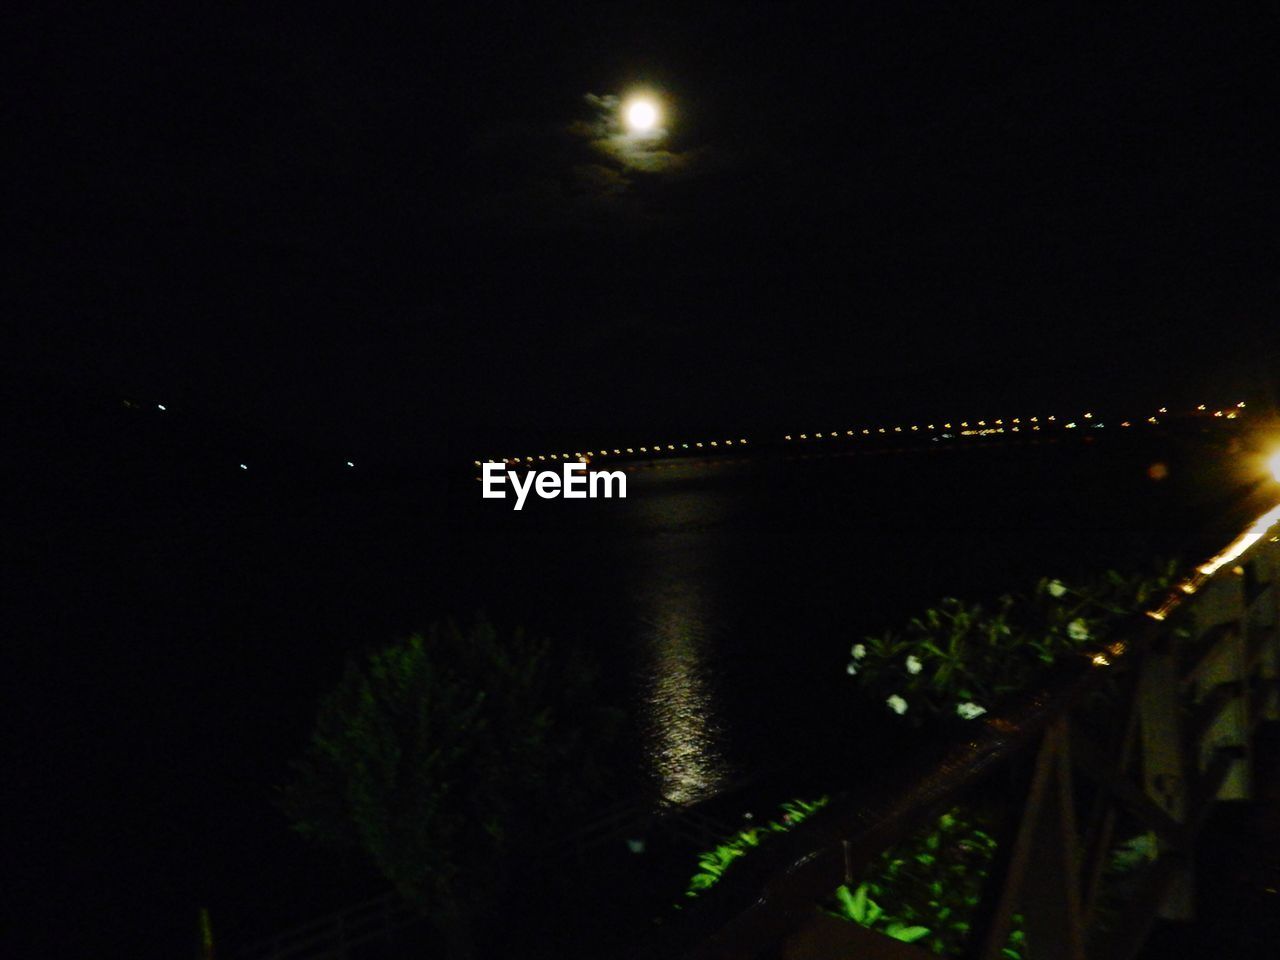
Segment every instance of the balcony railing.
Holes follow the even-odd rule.
[[[1003,802],[1004,841],[976,914],[965,955],[982,960],[1001,958],[1015,914],[1022,924],[1031,960],[1134,957],[1157,918],[1190,919],[1194,908],[1195,840],[1216,801],[1251,798],[1253,733],[1260,720],[1280,718],[1280,510],[1278,506],[1177,587],[1158,607],[1132,619],[1116,641],[1054,671],[1042,686],[965,728],[966,737],[929,752],[872,791],[842,798],[789,834],[736,864],[684,925],[623,955],[699,960],[921,958],[935,955],[823,911],[839,885],[858,883],[878,855],[978,792]],[[1123,823],[1155,834],[1156,852],[1117,909],[1101,910],[1105,869]]]

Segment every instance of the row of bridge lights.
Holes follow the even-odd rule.
[[[679,450],[700,450],[723,447],[746,446],[749,440],[743,438],[736,440],[709,441],[660,444],[649,446],[603,449],[591,451],[555,454],[542,454],[534,456],[503,458],[500,462],[507,464],[531,464],[536,462],[557,461],[587,461],[595,457],[602,457],[641,453],[657,453],[675,452]],[[473,463],[477,466],[482,466],[482,461],[477,460]]]
[[[893,433],[928,431],[937,431],[939,427],[932,423],[922,427],[920,425],[886,427],[864,428],[860,430],[832,431],[828,433],[819,432],[814,434],[785,435],[785,441],[847,437],[862,435],[866,436]],[[974,421],[974,427],[978,428],[1005,427],[1005,419],[996,419],[991,421],[983,420]],[[1026,422],[1032,430],[1040,430],[1040,417],[1029,417]],[[1013,418],[1008,421],[1010,430],[1021,430],[1022,418]],[[958,429],[971,429],[970,421],[962,421],[958,423]],[[941,425],[941,429],[948,430],[956,428],[956,424],[948,422]],[[1047,416],[1045,422],[1056,422],[1056,416]],[[1089,419],[1093,418],[1093,413],[1085,413],[1084,418]],[[1067,426],[1076,426],[1073,422]]]
[[[522,457],[508,457],[498,461],[506,464],[528,464],[551,461],[586,461],[596,457],[601,457],[651,453],[655,454],[748,445],[747,439],[658,444],[650,446],[618,448],[534,455]],[[937,431],[939,425],[931,423],[923,426],[918,425],[854,429],[784,436],[786,441],[865,436]],[[1033,416],[1025,419],[1015,417],[1007,421],[1002,418],[991,420],[960,421],[957,428],[971,431],[984,430],[988,432],[1007,429],[1011,432],[1019,432],[1026,427],[1035,432],[1041,430],[1041,418]],[[1236,419],[1240,410],[1245,408],[1245,402],[1241,401],[1232,408],[1215,410],[1213,416],[1228,419]],[[1075,429],[1080,426],[1075,420],[1063,424],[1063,429]],[[1043,418],[1044,425],[1057,423],[1056,416],[1050,415]],[[1149,424],[1159,424],[1159,417],[1153,414],[1144,421]],[[941,430],[951,430],[957,426],[951,422],[941,424]],[[1207,404],[1198,404],[1195,411],[1203,413],[1208,412]],[[1095,420],[1094,412],[1084,412],[1081,419]],[[1134,426],[1132,421],[1126,420],[1119,423],[1123,429]],[[1168,414],[1168,407],[1161,407],[1157,412],[1161,415]],[[483,461],[475,460],[474,465],[481,466]],[[1104,423],[1098,422],[1093,426],[1102,427]]]
[[[813,434],[785,435],[785,441],[820,439],[835,439],[843,437],[882,435],[939,430],[937,424],[931,423],[922,427],[918,425],[870,428],[852,429],[844,431],[818,432]],[[1002,419],[974,421],[972,427],[970,421],[959,421],[958,428],[964,430],[1006,428],[1006,421]],[[1244,401],[1236,403],[1236,409],[1216,410],[1213,415],[1220,418],[1237,419],[1239,410],[1247,407]],[[1024,426],[1022,418],[1014,418],[1008,420],[1007,427],[1011,432],[1020,432]],[[1026,419],[1026,425],[1033,431],[1040,431],[1040,417],[1033,416]],[[1158,416],[1149,416],[1144,422],[1157,425],[1160,421]],[[1070,421],[1063,425],[1065,429],[1075,429],[1080,425],[1075,421]],[[941,430],[952,430],[956,425],[950,422],[941,424]],[[1081,417],[1086,420],[1095,420],[1094,412],[1085,412]],[[1057,423],[1057,418],[1051,415],[1044,418],[1045,423]],[[1126,420],[1120,423],[1121,428],[1133,427],[1132,421]],[[1207,405],[1199,404],[1196,408],[1196,412],[1207,412]],[[1168,407],[1160,407],[1158,414],[1168,414]],[[1093,426],[1102,427],[1103,423],[1099,422]]]
[[[859,431],[851,429],[843,432],[833,431],[828,433],[818,432],[812,435],[806,434],[784,436],[785,441],[832,438],[843,436],[848,436],[896,433],[927,431],[937,431],[937,424],[929,424],[922,428],[920,425],[912,425],[907,428],[896,426],[891,428],[881,427],[873,429],[865,427]],[[1035,424],[1032,429],[1038,430],[1039,417],[1028,418],[1028,423]],[[997,419],[990,422],[994,426],[1004,426],[1004,419]],[[988,420],[975,421],[977,427],[988,427]],[[962,421],[958,426],[962,429],[970,428],[969,421]],[[953,423],[943,423],[941,428],[947,430],[953,429]],[[1011,425],[1021,424],[1021,418],[1014,418],[1009,421]],[[1054,421],[1056,417],[1048,416],[1046,421]]]

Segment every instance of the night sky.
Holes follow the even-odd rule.
[[[1265,390],[1276,366],[1274,157],[1267,136],[1276,101],[1274,21],[1150,10],[1115,14],[1052,11],[1036,5],[854,5],[842,14],[764,4],[690,4],[667,9],[631,3],[364,6],[323,14],[315,7],[135,4],[130,11],[49,3],[7,17],[12,103],[6,126],[24,162],[10,180],[19,266],[6,291],[17,347],[3,352],[7,385],[31,396],[73,389],[162,400],[299,441],[436,459],[668,435],[817,428],[900,414],[1017,409],[1133,398],[1146,404],[1179,390]],[[611,148],[609,99],[643,87],[656,93],[666,113],[666,139],[641,159]]]

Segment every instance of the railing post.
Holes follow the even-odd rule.
[[[214,960],[214,944],[209,910],[202,906],[199,910],[200,949],[199,954],[200,960]]]
[[[1263,645],[1259,658],[1258,671],[1261,687],[1257,694],[1258,700],[1254,706],[1255,714],[1259,719],[1280,720],[1280,543],[1269,539],[1255,554],[1252,564],[1255,581],[1258,585],[1259,594],[1251,604],[1247,622],[1249,640],[1258,637]]]
[[[1243,754],[1231,766],[1216,795],[1217,800],[1247,800],[1251,797],[1250,727],[1248,714],[1245,597],[1244,567],[1236,566],[1222,571],[1197,595],[1191,607],[1196,639],[1216,638],[1216,646],[1204,654],[1206,662],[1191,682],[1191,703],[1200,703],[1216,691],[1235,690],[1233,694],[1201,732],[1198,743],[1189,745],[1195,757],[1198,773],[1204,774],[1222,748],[1238,748]]]
[[[979,953],[981,960],[1001,958],[1014,912],[1025,914],[1027,938],[1036,960],[1083,960],[1085,955],[1078,832],[1075,825],[1070,754],[1070,725],[1062,716],[1045,729],[996,907]]]
[[[1185,823],[1188,812],[1188,787],[1182,736],[1181,685],[1177,661],[1171,644],[1156,645],[1145,654],[1138,679],[1139,718],[1142,746],[1142,781],[1145,794],[1176,822]],[[1173,920],[1191,920],[1194,915],[1193,879],[1192,867],[1188,865],[1173,881],[1159,909],[1160,916]],[[1161,843],[1162,852],[1169,852],[1166,844]]]

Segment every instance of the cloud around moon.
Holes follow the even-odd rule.
[[[578,118],[547,123],[513,122],[492,125],[466,151],[465,160],[471,170],[490,173],[487,189],[470,194],[469,207],[480,223],[510,236],[583,230],[624,236],[680,215],[679,206],[664,202],[670,198],[665,189],[703,169],[712,155],[706,147],[684,148],[677,146],[681,139],[665,126],[670,109],[659,100],[657,126],[641,132],[626,129],[623,114],[624,99],[616,94],[583,94]]]
[[[582,98],[593,114],[592,118],[575,120],[568,128],[572,136],[587,143],[595,151],[624,171],[645,174],[682,174],[690,171],[700,155],[700,150],[676,151],[669,148],[669,132],[662,124],[663,117],[660,111],[658,125],[647,131],[639,132],[627,130],[622,121],[623,99],[617,95],[588,93]]]

